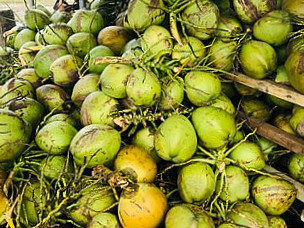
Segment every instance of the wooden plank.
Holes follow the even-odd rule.
[[[225,74],[224,76],[229,79],[235,81],[239,83],[258,90],[265,93],[275,96],[284,100],[298,105],[304,107],[304,95],[298,92],[292,88],[285,85],[279,84],[269,80],[260,80],[252,78],[240,73],[236,74],[238,75],[229,74]]]
[[[278,128],[267,123],[265,123],[255,118],[251,118],[247,119],[247,124],[253,129],[257,128],[257,134],[258,134],[275,143],[289,150],[302,155],[304,156],[304,140],[298,137],[288,133]]]
[[[294,185],[297,190],[297,199],[302,202],[304,202],[304,185],[296,181],[290,177],[279,171],[272,167],[268,166],[267,166],[263,169],[269,173],[277,175],[288,181]]]

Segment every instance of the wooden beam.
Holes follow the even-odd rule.
[[[292,88],[285,85],[279,84],[269,80],[260,80],[252,78],[240,73],[236,74],[238,75],[227,74],[223,75],[227,78],[234,81],[247,86],[258,90],[265,93],[275,96],[284,100],[298,105],[304,107],[304,95],[298,92]]]

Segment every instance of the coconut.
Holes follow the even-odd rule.
[[[190,71],[185,77],[185,87],[187,96],[191,103],[197,106],[203,106],[209,103],[210,103],[220,95],[221,89],[221,84],[220,80],[218,76],[212,73],[199,71]]]
[[[242,226],[239,226],[235,224],[231,223],[223,223],[217,227],[220,228],[242,228]]]
[[[40,169],[41,169],[44,176],[45,177],[50,180],[57,180],[60,176],[64,176],[67,177],[72,176],[73,171],[73,167],[72,163],[67,162],[67,157],[63,155],[59,156],[58,155],[54,156],[55,155],[51,155],[46,158],[42,160]]]
[[[58,10],[54,12],[50,19],[52,23],[67,23],[69,21],[71,17],[71,13],[69,12],[67,12]]]
[[[135,38],[127,42],[123,48],[122,47],[121,54],[123,54],[128,51],[136,48],[141,48],[141,43],[139,38],[137,39]]]
[[[51,24],[47,26],[46,27],[43,31],[42,34],[44,41],[48,44],[52,44],[65,45],[65,44],[67,40],[73,33],[73,31],[71,27],[64,23],[58,23],[54,24]]]
[[[105,212],[103,213],[99,213],[93,217],[87,225],[86,228],[106,228],[104,227],[111,228],[119,228],[120,226],[117,217],[113,214]]]
[[[139,69],[134,70],[130,76],[129,75],[126,87],[126,93],[129,98],[133,101],[135,105],[148,107],[152,106],[157,102],[161,95],[161,86],[160,82],[154,73],[150,71],[147,71],[141,68],[137,68]]]
[[[155,1],[153,0],[142,1],[140,0],[131,0],[130,2],[129,0],[128,8],[126,12],[126,15],[124,19],[124,26],[125,28],[129,28],[135,31],[140,33],[145,31],[149,26],[153,25],[157,25],[162,23],[165,17],[165,12],[160,8],[164,6],[164,5],[162,0]]]
[[[78,166],[82,166],[87,162],[87,168],[92,168],[99,164],[108,164],[113,161],[120,148],[121,141],[121,137],[118,131],[107,125],[103,124],[91,124],[81,129],[76,135],[73,139],[71,143],[70,150],[73,156],[74,161]]]
[[[266,94],[265,97],[265,99],[270,105],[277,106],[282,109],[292,109],[294,104],[289,102],[272,95]]]
[[[212,37],[216,34],[216,29],[218,25],[219,17],[219,10],[215,3],[208,0],[200,0],[193,3],[186,7],[181,16],[184,22],[189,35],[193,36],[201,40],[206,40]]]
[[[68,38],[66,45],[68,50],[72,55],[80,56],[79,57],[83,58],[89,53],[91,49],[97,45],[97,43],[96,39],[93,34],[84,32],[82,32],[74,34]]]
[[[64,46],[58,45],[48,45],[40,50],[35,57],[34,62],[34,67],[36,72],[38,76],[44,78],[48,78],[50,75],[50,67],[53,62],[60,57],[68,54],[67,50]]]
[[[299,154],[292,153],[289,158],[287,167],[290,175],[293,179],[297,180],[304,183],[304,156],[303,156]]]
[[[287,228],[286,222],[281,217],[277,216],[268,216],[269,228]]]
[[[276,72],[275,81],[277,83],[285,84],[289,85],[290,84],[289,82],[288,75],[286,69],[284,65],[280,65],[280,67],[279,65]]]
[[[44,6],[40,4],[35,6],[34,7],[34,8],[42,11],[50,17],[51,16],[51,12]]]
[[[261,41],[251,40],[243,44],[239,57],[242,69],[243,69],[244,73],[251,77],[258,79],[262,79],[270,75],[276,70],[277,66],[277,58],[276,53],[273,47],[267,43]]]
[[[222,90],[221,90],[223,94],[225,94],[229,99],[233,99],[237,94],[237,91],[236,90],[233,82],[225,81],[227,82],[221,82]]]
[[[103,93],[111,97],[116,98],[126,98],[127,96],[126,88],[127,86],[127,82],[134,69],[133,67],[129,65],[119,64],[110,64],[105,68],[100,77],[100,80],[101,84]]]
[[[168,212],[165,219],[165,227],[168,228],[177,228],[194,227],[215,228],[214,222],[213,221],[211,217],[199,207],[194,205],[188,204],[178,204],[180,205],[173,206]]]
[[[29,141],[31,136],[31,127],[28,122],[27,122],[19,116],[13,112],[8,110],[0,109],[0,116],[1,120],[0,131],[3,134],[0,134],[0,162],[2,163],[12,161],[16,158],[26,149],[26,145]]]
[[[173,80],[169,79],[162,83],[162,95],[160,103],[160,108],[163,110],[170,110],[178,108],[181,104],[184,99],[184,82],[182,78],[176,76],[175,80]]]
[[[274,120],[274,125],[282,130],[294,135],[298,134],[293,130],[293,128],[291,127],[290,120],[292,116],[291,114],[280,114],[276,116]]]
[[[238,130],[235,135],[235,136],[231,142],[230,144],[235,144],[239,142],[244,139],[244,133],[242,131]]]
[[[88,74],[78,80],[76,84],[74,85],[71,98],[74,103],[79,107],[81,107],[82,104],[86,97],[91,93],[97,91],[99,91],[99,87],[98,84],[100,76],[97,74]]]
[[[230,38],[235,37],[241,33],[243,29],[241,24],[238,19],[232,17],[228,17],[225,16],[221,17],[219,19],[217,30],[218,30],[216,35],[222,37],[226,38]]]
[[[139,183],[134,186],[135,190],[131,191],[124,190],[121,195],[119,201],[118,210],[119,220],[123,227],[127,228],[142,227],[149,228],[158,227],[164,219],[168,207],[167,203],[167,199],[163,192],[158,188],[152,184],[144,183]]]
[[[101,46],[97,46],[90,50],[89,55],[89,72],[93,73],[97,73],[100,74],[108,64],[106,63],[99,64],[95,64],[95,60],[100,57],[113,56],[115,56],[114,55],[113,51],[109,48],[103,45],[99,45]]]
[[[296,198],[297,192],[295,188],[292,184],[285,180],[271,177],[267,176],[259,176],[253,183],[251,187],[251,194],[254,200],[256,205],[260,207],[264,212],[270,215],[280,215],[287,211],[290,207]]]
[[[16,35],[14,42],[14,49],[19,50],[21,47],[23,45],[29,41],[34,41],[35,39],[35,35],[37,34],[33,31],[29,29],[26,28],[22,30]]]
[[[304,2],[302,1],[284,0],[282,2],[282,9],[290,14],[294,17],[299,20],[303,20],[304,18]]]
[[[35,42],[39,45],[46,45],[46,43],[44,39],[43,33],[44,29],[42,29],[36,33],[35,38]]]
[[[35,59],[36,52],[31,52],[25,53],[25,51],[30,50],[31,47],[33,47],[37,46],[36,42],[32,41],[29,41],[25,43],[20,47],[18,54],[18,57],[20,61],[22,66],[33,67],[34,57]]]
[[[283,11],[277,10],[270,12],[263,17],[257,21],[255,23],[253,27],[253,34],[255,38],[259,40],[264,41],[274,46],[278,46],[283,44],[287,42],[290,35],[293,29],[293,27],[291,23],[291,20],[288,13]]]
[[[214,107],[222,109],[232,115],[234,115],[236,111],[234,106],[231,100],[224,94],[220,94],[211,104],[212,107]]]
[[[256,118],[260,120],[265,122],[266,121],[269,119],[271,113],[271,109],[270,108],[263,100],[259,99],[251,98],[246,98],[248,99],[243,99],[241,102],[241,106],[242,110],[246,115],[247,117],[251,117]]]
[[[155,149],[158,156],[167,161],[171,161],[177,163],[184,162],[188,160],[193,156],[196,151],[197,142],[197,138],[193,127],[191,123],[185,116],[181,115],[173,115],[164,121],[158,128],[155,134]]]
[[[304,50],[302,51],[295,51],[290,54],[287,59],[285,63],[285,68],[288,76],[288,80],[292,87],[299,91],[299,92],[304,93],[304,63],[303,65],[304,59]]]
[[[216,185],[215,178],[213,171],[209,165],[201,162],[198,162],[185,166],[179,172],[177,181],[179,194],[183,201],[189,203],[202,202],[210,198],[213,194],[215,190]]]
[[[52,81],[53,79],[54,83],[60,86],[67,87],[71,86],[78,80],[79,76],[79,72],[83,62],[79,57],[71,55],[64,55],[55,60],[51,65],[49,70],[50,70]]]
[[[215,149],[223,147],[233,140],[237,130],[235,121],[233,116],[221,109],[214,107],[210,106],[208,107],[200,107],[193,111],[191,119],[198,136],[200,144],[209,149]]]
[[[50,19],[48,15],[46,13],[39,9],[29,9],[25,11],[25,17],[24,15],[25,22],[27,26],[28,27],[33,30],[38,29],[38,30],[43,28],[50,23]]]
[[[44,124],[45,125],[46,125],[52,122],[57,121],[63,121],[69,124],[75,128],[79,128],[79,125],[78,120],[76,120],[72,114],[58,113],[60,114],[57,114],[53,115],[46,119],[46,120]]]
[[[278,145],[271,141],[263,137],[257,137],[256,139],[256,143],[258,144],[261,149],[261,150],[264,155],[265,161],[268,161],[269,159],[269,155],[271,155],[274,150]]]
[[[299,135],[303,137],[304,135],[304,108],[297,106],[295,106],[293,110],[292,117],[290,119],[290,125],[295,132],[299,134]]]
[[[92,124],[105,124],[114,125],[113,121],[113,117],[111,116],[112,112],[118,111],[117,110],[118,102],[117,100],[106,95],[102,92],[100,91],[96,91],[91,93],[85,98],[85,99],[81,107],[80,116],[81,114],[81,122],[83,126],[84,126]]]
[[[236,82],[234,82],[234,86],[236,90],[240,95],[245,96],[257,96],[257,98],[260,94],[260,90],[259,92],[258,90],[244,85]]]
[[[3,37],[5,38],[5,44],[7,47],[14,48],[14,45],[15,39],[17,35],[20,31],[24,29],[24,26],[20,25],[17,25],[15,26],[9,30],[3,33]]]
[[[104,27],[104,21],[102,17],[97,11],[93,10],[80,9],[75,12],[72,17],[68,23],[68,25],[72,28],[74,33],[78,33],[82,32],[91,33],[95,35],[97,35],[100,30]]]

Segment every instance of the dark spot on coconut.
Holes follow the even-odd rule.
[[[255,5],[253,4],[251,0],[238,0],[239,4],[240,4],[244,11],[244,13],[245,11],[248,17],[249,15],[251,19],[252,18],[256,20],[259,18],[259,14],[257,9]]]
[[[299,58],[299,60],[297,68],[297,72],[300,74],[304,74],[304,52],[301,52]]]

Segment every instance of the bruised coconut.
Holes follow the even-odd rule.
[[[102,72],[108,64],[109,63],[95,64],[95,62],[99,57],[114,56],[114,55],[113,51],[109,48],[103,45],[99,45],[90,50],[89,55],[89,72],[94,73],[102,73]]]
[[[162,83],[162,96],[160,102],[160,108],[163,110],[171,110],[179,107],[184,99],[184,82],[182,78],[178,77],[177,77],[173,80],[169,79]]]
[[[23,44],[24,44],[29,41],[34,41],[35,39],[35,35],[37,34],[33,31],[29,29],[26,28],[24,29],[17,34],[14,41],[14,49],[19,50]]]
[[[269,119],[271,113],[271,109],[270,108],[264,100],[252,98],[246,98],[248,99],[243,99],[241,102],[241,106],[242,110],[245,114],[247,117],[251,117],[256,118],[260,120],[265,122],[266,121]]]
[[[224,17],[220,17],[217,29],[217,36],[225,38],[230,38],[238,36],[242,31],[243,30],[242,25],[237,18],[230,17],[222,16]]]
[[[97,45],[97,43],[96,39],[93,34],[85,32],[82,32],[74,34],[68,38],[66,45],[68,50],[72,55],[79,56],[80,58],[84,58],[90,51],[91,49]]]
[[[304,156],[303,156],[299,154],[292,153],[289,158],[287,166],[288,170],[289,173],[292,178],[301,182],[304,183]]]
[[[296,105],[293,109],[292,115],[289,122],[293,130],[298,134],[303,137],[304,135],[304,108],[297,106]]]
[[[304,50],[299,51],[299,50],[291,53],[288,57],[285,63],[285,68],[288,76],[288,80],[289,82],[292,86],[294,88],[298,91],[302,93],[304,93]]]
[[[274,120],[274,125],[282,130],[291,134],[295,135],[297,134],[293,129],[290,124],[290,120],[292,116],[291,114],[280,114],[276,116]]]
[[[65,45],[65,44],[67,40],[73,33],[73,31],[71,27],[64,23],[54,23],[56,24],[51,24],[45,27],[45,28],[42,33],[43,38],[46,43],[50,45],[52,44]]]
[[[155,149],[158,156],[164,160],[169,161],[176,163],[184,162],[190,159],[194,154],[196,150],[197,143],[197,139],[194,128],[189,120],[185,116],[181,115],[173,115],[164,121],[158,128],[155,134]]]
[[[24,17],[26,25],[31,29],[34,30],[38,29],[38,30],[43,28],[50,23],[50,19],[48,15],[44,12],[42,10],[36,9],[29,9],[25,11],[25,15]]]
[[[284,219],[278,216],[268,216],[269,228],[288,228],[286,223]]]

